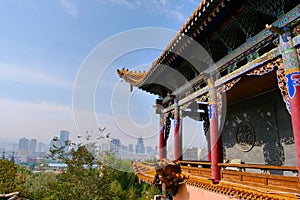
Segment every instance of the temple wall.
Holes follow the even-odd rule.
[[[296,165],[296,158],[294,141],[292,129],[290,114],[287,111],[285,105],[281,99],[278,99],[282,101],[276,101],[277,107],[276,105],[277,121],[278,132],[280,139],[280,141],[283,147],[284,151],[285,159],[283,165],[297,166]]]
[[[173,199],[174,200],[189,200],[200,199],[207,200],[205,199],[214,200],[232,200],[239,199],[234,197],[216,193],[210,191],[195,187],[183,184],[181,184],[176,195]]]
[[[241,159],[242,162],[249,163],[275,165],[296,165],[296,161],[294,143],[290,116],[286,109],[281,96],[278,90],[277,90],[264,94],[250,98],[228,106],[226,119],[222,131],[222,136],[224,151],[224,159]]]

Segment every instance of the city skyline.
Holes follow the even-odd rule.
[[[204,136],[201,132],[202,132],[202,126],[203,125],[188,119],[184,119],[190,121],[185,121],[190,125],[182,128],[185,133],[189,130],[192,130],[193,134],[191,137],[188,134],[188,139],[184,138],[183,139],[183,145],[188,148],[191,147],[199,147],[204,148],[207,146],[207,142]],[[143,137],[143,133],[137,136],[130,140],[126,139],[128,138],[122,140],[122,137],[118,137],[118,135],[110,134],[110,138],[121,139],[121,143],[126,145],[133,144],[135,147],[136,140],[142,136],[144,140],[145,146],[150,146],[154,147],[158,145],[158,138],[154,136],[154,142],[150,140],[148,140],[147,136]],[[69,132],[70,136],[73,135],[71,131],[67,129],[59,129],[57,132],[46,138],[41,139],[33,137],[39,142],[41,142],[47,144],[55,137],[61,138],[60,137],[60,133],[65,130]],[[23,137],[28,138],[33,138],[28,135],[24,135],[20,137],[10,138],[8,138],[0,137],[0,146],[1,148],[1,144],[11,144],[15,143],[16,144],[19,139]],[[168,147],[173,147],[173,135],[174,134],[170,134],[168,141]],[[69,137],[70,141],[79,143],[81,139],[77,139],[79,135],[74,134],[76,135],[73,138]],[[173,133],[173,126],[172,124],[170,131],[172,133]],[[87,132],[84,134],[79,136],[84,136],[84,135],[89,133]],[[173,125],[173,121],[172,119],[172,123]]]
[[[40,152],[41,146],[41,144],[48,145],[50,145],[54,138],[58,138],[60,141],[60,134],[55,134],[57,135],[53,135],[53,137],[48,140],[42,141],[35,138],[30,138],[26,136],[24,136],[15,140],[6,140],[8,141],[2,140],[0,142],[0,149],[7,148],[8,146],[6,145],[10,145],[13,150],[14,148],[16,152],[19,148],[20,150],[20,140],[24,140],[24,139],[28,140],[28,145],[23,149],[30,149],[30,141],[35,140],[36,144],[35,145],[35,151]],[[144,139],[143,137],[139,137],[134,143],[122,143],[122,140],[119,138],[105,138],[108,140],[104,140],[100,142],[100,144],[104,144],[111,141],[115,140],[119,140],[120,142],[121,148],[123,145],[127,147],[128,152],[136,153],[135,152],[137,145],[142,138],[144,143]],[[147,152],[147,148],[150,147],[155,148],[159,145],[157,144],[150,144],[145,143],[145,144],[143,144],[144,151]],[[168,151],[172,151],[173,145],[174,144],[170,144],[167,146],[168,150]],[[183,146],[183,148],[194,148],[197,146]],[[205,146],[201,147],[203,148],[207,147]],[[70,141],[73,142],[75,141]]]
[[[142,160],[146,159],[150,160],[154,159],[158,159],[158,148],[157,144],[144,144],[144,137],[138,137],[134,143],[124,144],[120,138],[104,138],[97,140],[100,138],[94,138],[89,136],[83,137],[80,143],[68,143],[72,146],[64,146],[64,153],[69,153],[72,148],[76,149],[80,145],[84,145],[92,153],[97,157],[105,158],[109,154],[113,153],[118,158],[136,160]],[[0,152],[2,152],[2,159],[7,159],[14,160],[14,162],[18,164],[29,165],[29,163],[40,163],[44,161],[49,162],[57,162],[54,160],[49,160],[49,156],[52,149],[60,148],[65,145],[69,138],[69,131],[65,130],[60,130],[49,142],[44,143],[34,138],[28,138],[24,136],[18,139],[18,143],[13,143],[3,144],[0,140]],[[207,146],[203,147],[199,147],[183,146],[183,153],[182,155],[184,159],[193,160],[197,160],[206,159],[207,155]],[[169,159],[174,159],[173,147],[172,143],[167,146],[167,155]]]

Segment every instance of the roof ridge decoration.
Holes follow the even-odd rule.
[[[130,84],[130,92],[134,91],[133,90],[133,86],[135,86],[137,87],[145,77],[146,76],[146,72],[144,71],[145,72],[138,71],[140,72],[134,71],[130,71],[127,69],[125,69],[124,66],[121,70],[117,69],[117,72],[120,78],[121,78],[126,82]]]

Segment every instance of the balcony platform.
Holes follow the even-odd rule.
[[[260,173],[246,172],[250,169],[260,170],[264,172],[271,170],[284,171],[297,171],[297,168],[292,166],[272,166],[248,164],[226,164],[220,163],[221,171],[221,181],[217,184],[213,184],[211,180],[211,171],[209,162],[181,161],[180,162],[182,173],[190,177],[183,182],[183,183],[179,185],[178,190],[174,199],[177,200],[199,199],[200,198],[213,200],[214,199],[280,199],[284,200],[293,199],[299,199],[300,195],[300,186],[298,176],[288,176]],[[152,184],[154,183],[155,175],[155,166],[143,163],[136,162],[133,165],[135,171],[140,180]],[[225,170],[229,167],[232,169],[236,168],[237,170]]]

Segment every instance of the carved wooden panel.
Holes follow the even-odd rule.
[[[246,152],[250,151],[253,147],[255,143],[255,133],[253,128],[251,124],[247,122],[243,122],[239,124],[236,131],[236,137],[237,147],[242,151]]]

